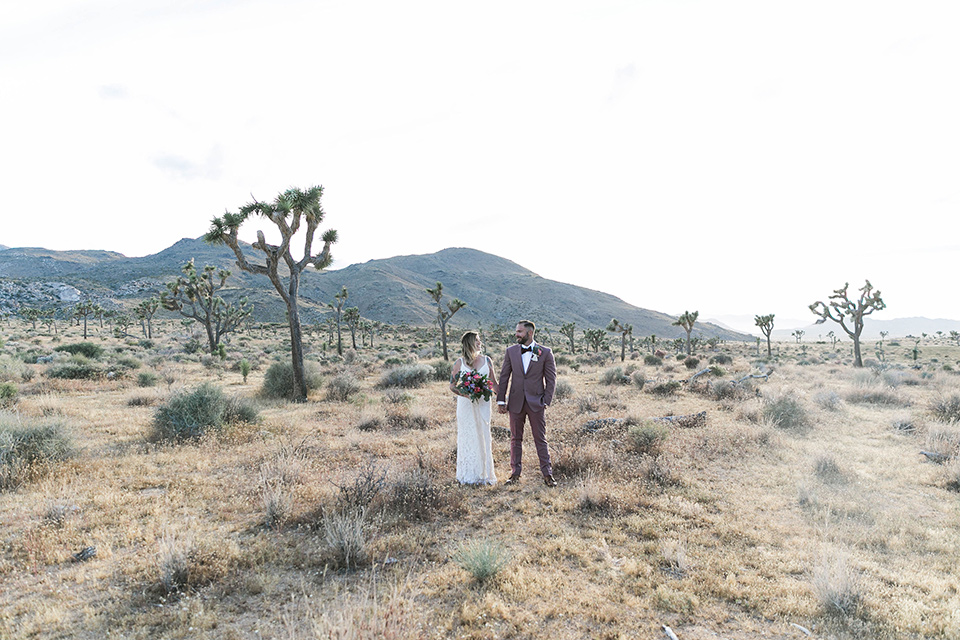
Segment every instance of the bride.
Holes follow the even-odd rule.
[[[457,397],[457,465],[456,478],[462,484],[496,484],[496,478],[493,465],[490,425],[491,419],[491,404],[489,400],[472,401],[457,385],[462,373],[473,372],[488,376],[495,390],[497,383],[490,357],[481,354],[483,345],[476,331],[468,331],[461,336],[462,355],[452,366],[450,389]]]

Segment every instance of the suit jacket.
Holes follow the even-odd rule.
[[[537,344],[527,372],[524,374],[521,356],[521,346],[517,344],[507,348],[500,375],[497,396],[498,403],[506,400],[508,410],[514,413],[520,413],[525,399],[531,411],[540,411],[552,402],[556,383],[556,367],[552,350],[542,345]],[[507,393],[509,381],[509,396]]]

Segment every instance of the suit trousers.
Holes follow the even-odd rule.
[[[552,468],[550,456],[545,436],[546,432],[545,410],[535,411],[531,410],[525,399],[521,411],[517,413],[510,411],[509,416],[511,435],[510,462],[512,475],[520,476],[522,467],[522,445],[525,422],[529,419],[531,430],[536,448],[541,472],[544,476],[552,475]]]

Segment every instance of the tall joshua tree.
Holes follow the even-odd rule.
[[[237,329],[252,311],[247,305],[247,298],[241,298],[237,304],[228,303],[217,293],[224,288],[227,279],[231,274],[229,270],[219,269],[211,265],[206,265],[201,273],[197,272],[192,258],[182,269],[183,275],[167,285],[168,291],[161,293],[160,302],[166,310],[177,311],[184,317],[196,320],[203,324],[207,334],[210,354],[217,353],[222,336]],[[141,309],[138,305],[136,312],[140,317]]]
[[[73,309],[72,316],[78,320],[82,318],[83,324],[83,337],[85,341],[88,336],[88,318],[94,315],[96,311],[96,305],[91,301],[87,300],[76,305]]]
[[[347,325],[351,333],[352,348],[357,351],[356,335],[361,319],[360,312],[358,307],[350,307],[343,310],[343,320]]]
[[[614,318],[605,329],[610,332],[620,333],[621,343],[621,362],[625,361],[626,342],[628,337],[632,335],[633,328],[631,324],[623,324]]]
[[[819,317],[815,324],[821,324],[828,320],[838,323],[848,336],[852,339],[854,348],[854,367],[863,367],[861,352],[860,337],[863,329],[864,317],[876,311],[882,310],[886,307],[879,290],[874,291],[873,287],[867,279],[863,288],[859,288],[860,296],[852,301],[849,297],[848,292],[849,283],[845,283],[844,287],[835,291],[829,298],[829,302],[818,301],[810,305],[809,310]]]
[[[152,320],[160,305],[160,299],[153,297],[144,300],[134,307],[135,316],[140,320],[145,338],[152,339]]]
[[[335,321],[337,341],[337,349],[338,355],[343,355],[342,340],[342,326],[344,307],[349,294],[346,286],[342,286],[341,291],[334,296],[335,302],[328,305],[335,313]]]
[[[685,311],[673,325],[676,326],[681,326],[685,330],[687,335],[686,340],[686,351],[687,355],[691,355],[691,334],[695,323],[698,317],[698,311],[691,312]]]
[[[442,289],[443,285],[439,280],[434,288],[426,290],[431,296],[437,305],[437,322],[440,328],[443,356],[445,360],[449,360],[447,345],[447,337],[446,326],[451,317],[458,311],[468,304],[455,298],[448,303],[445,309],[441,301],[443,294]]]
[[[759,315],[755,316],[755,323],[760,329],[764,336],[766,336],[768,357],[772,356],[771,339],[771,335],[774,325],[774,318],[775,314],[762,315],[764,316]]]
[[[223,216],[214,218],[204,240],[216,244],[225,244],[232,249],[237,259],[237,265],[244,271],[267,276],[285,303],[291,338],[291,354],[294,377],[294,401],[305,402],[308,392],[304,375],[302,333],[298,302],[301,273],[310,265],[321,271],[332,263],[331,247],[337,240],[337,232],[331,228],[322,234],[323,247],[319,254],[312,253],[314,236],[325,215],[321,205],[323,186],[315,186],[304,190],[292,188],[280,194],[270,203],[255,200],[241,207],[238,213],[226,212]],[[239,245],[238,231],[248,218],[255,215],[267,219],[278,228],[282,242],[278,245],[268,244],[262,231],[257,230],[257,241],[251,246],[263,254],[264,263],[260,264],[249,261]],[[306,225],[301,259],[295,260],[291,251],[291,244],[305,221]],[[285,266],[286,274],[280,274],[281,262]]]
[[[560,329],[560,333],[569,339],[571,348],[571,354],[576,354],[576,348],[575,338],[576,328],[576,322],[570,322],[562,325]]]

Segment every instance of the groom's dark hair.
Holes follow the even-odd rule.
[[[535,331],[536,329],[535,325],[532,321],[526,320],[522,320],[518,322],[519,325],[523,325],[526,328]]]

